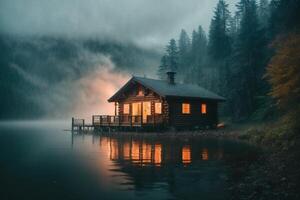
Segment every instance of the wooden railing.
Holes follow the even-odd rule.
[[[150,115],[145,119],[143,119],[143,116],[139,115],[132,116],[132,115],[113,116],[109,115],[93,115],[92,118],[92,124],[95,126],[135,126],[150,125],[154,125],[163,123],[163,119],[162,115]]]

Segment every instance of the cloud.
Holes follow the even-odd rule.
[[[160,46],[166,43],[169,38],[173,37],[177,37],[181,28],[185,28],[190,32],[201,24],[207,31],[215,7],[218,0],[187,0],[183,1],[179,0],[115,0],[37,0],[1,0],[0,5],[0,31],[18,34],[55,35],[60,35],[72,37],[93,37],[123,41],[129,41],[146,46]],[[232,5],[238,1],[236,0],[226,1]]]
[[[31,74],[27,72],[19,66],[16,64],[12,63],[11,65],[10,63],[10,67],[16,71],[26,82],[34,86],[35,87],[42,89],[46,89],[48,86],[48,84],[40,78]]]

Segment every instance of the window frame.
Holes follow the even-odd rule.
[[[162,103],[160,102],[155,102],[154,105],[154,114],[162,114]],[[157,112],[157,106],[155,105],[160,104],[159,108],[160,108],[159,112]]]
[[[191,104],[186,102],[185,102],[181,104],[181,114],[187,115],[191,114]],[[185,105],[189,106],[188,107],[188,112],[184,112],[185,109],[184,108]]]

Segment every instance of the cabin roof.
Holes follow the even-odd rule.
[[[177,97],[198,98],[209,99],[219,101],[225,101],[225,98],[218,95],[197,85],[191,84],[176,83],[174,84],[173,85],[164,80],[159,80],[141,77],[133,76],[126,84],[115,93],[112,97],[107,100],[110,102],[115,101],[123,91],[125,91],[131,83],[136,82],[155,92],[159,95],[163,97]]]

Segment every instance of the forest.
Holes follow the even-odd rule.
[[[189,35],[184,29],[181,30],[179,38],[170,40],[161,59],[157,74],[160,78],[164,78],[165,71],[172,70],[178,73],[177,79],[182,82],[198,84],[205,88],[212,90],[226,97],[227,101],[221,111],[222,116],[235,122],[270,120],[276,118],[288,109],[294,110],[299,101],[299,73],[299,59],[300,55],[299,46],[299,30],[300,8],[298,0],[259,0],[242,0],[237,3],[235,13],[230,13],[226,1],[220,0],[216,6],[210,26],[209,32],[205,33],[201,25]],[[284,101],[290,108],[278,109]]]
[[[240,170],[238,176],[243,175],[247,178],[238,178],[232,187],[233,199],[299,199],[300,165],[299,161],[300,153],[299,127],[300,109],[300,31],[300,0],[240,0],[236,6],[236,13],[230,13],[226,1],[219,0],[211,20],[209,32],[205,33],[201,25],[189,35],[185,30],[181,30],[179,40],[171,39],[168,43],[157,72],[160,78],[164,78],[165,71],[172,70],[177,72],[179,81],[201,85],[205,88],[212,90],[226,97],[227,101],[221,110],[223,118],[229,126],[244,124],[243,128],[237,130],[246,134],[238,137],[266,149],[265,153],[260,156],[259,162],[251,162],[251,158],[246,158],[236,167]]]

